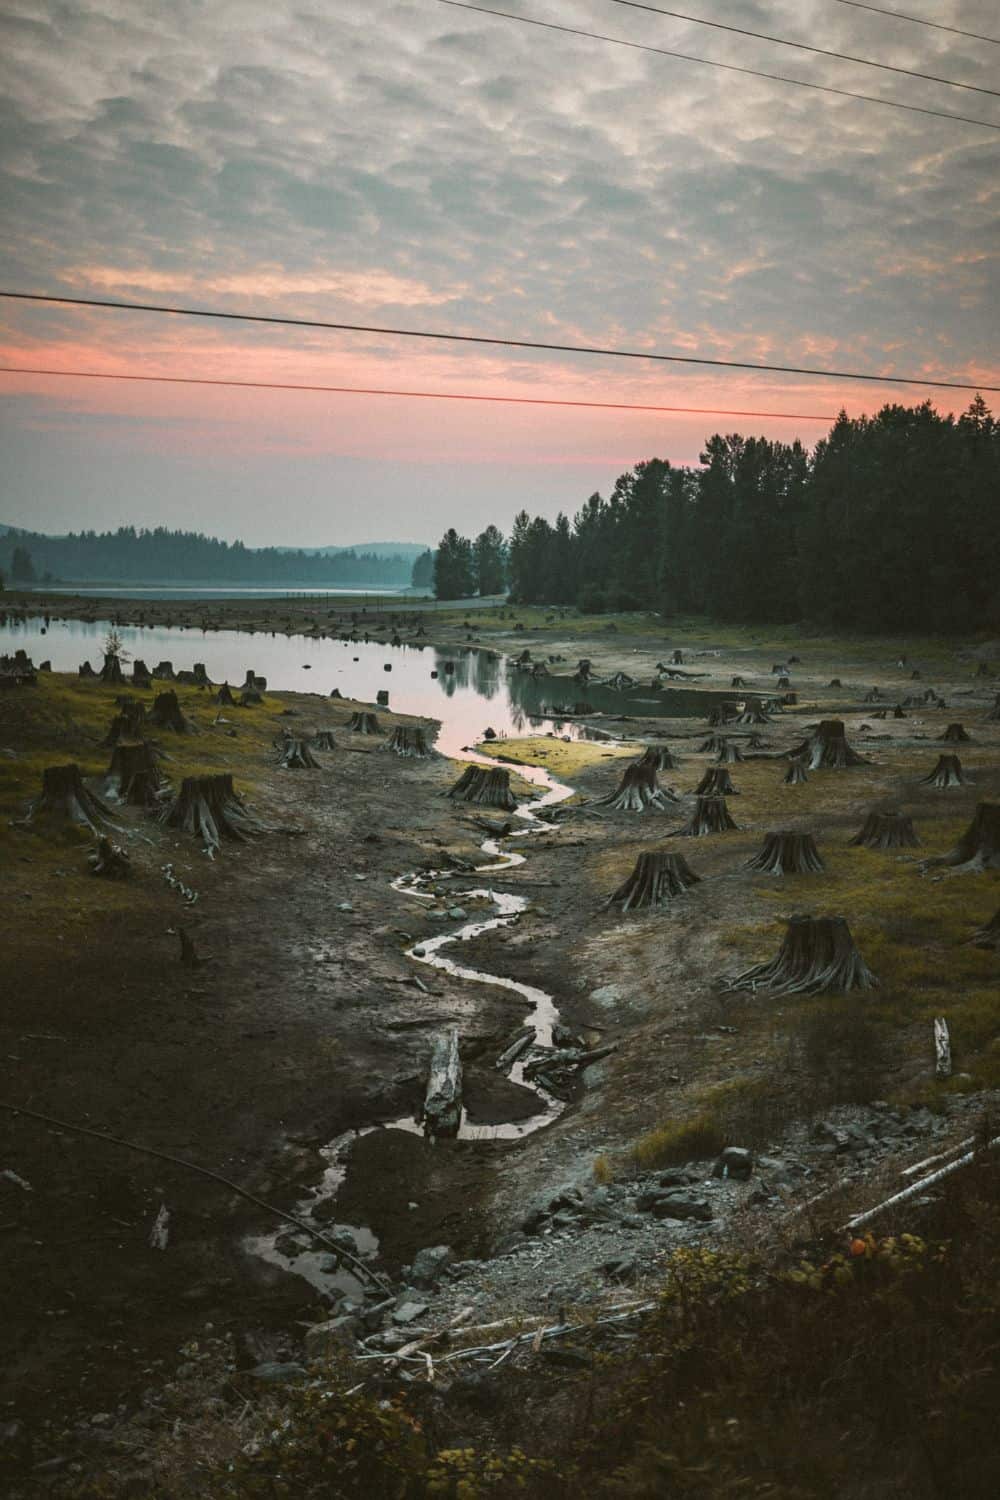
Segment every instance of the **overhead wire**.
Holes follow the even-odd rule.
[[[566,408],[762,418],[808,421],[835,421],[835,414],[767,411],[666,405],[649,403],[597,401],[571,398],[504,396],[488,393],[430,391],[399,388],[380,388],[285,382],[114,372],[14,365],[2,365],[0,374],[21,374],[36,376],[233,388],[374,396]]]
[[[248,313],[152,303],[131,303],[108,299],[0,290],[0,298],[36,304],[62,305],[228,321],[259,325],[348,332],[469,345],[589,355],[673,364],[684,364],[866,382],[934,388],[998,392],[1000,387],[967,380],[958,381],[881,373],[836,370],[609,347],[501,337],[497,335],[465,334],[442,331]]]
[[[603,42],[616,46],[746,76],[755,77],[799,88],[872,104],[887,108],[1000,131],[1000,124],[979,118],[876,96],[731,63],[727,63],[676,50],[619,38],[590,30],[522,15],[493,7],[472,3],[468,0],[435,0],[435,2],[466,11],[503,19],[549,31]]]
[[[857,55],[845,53],[738,26],[659,7],[641,0],[609,0],[613,4],[740,36],[758,40],[823,57],[873,68],[969,91],[1000,97],[999,90],[952,79]]]
[[[834,0],[838,3],[886,17],[973,39],[984,41],[996,45],[1000,45],[1000,38],[988,36],[951,25],[934,21],[862,2],[862,0]]]

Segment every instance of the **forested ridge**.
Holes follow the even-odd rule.
[[[844,412],[811,453],[800,444],[734,434],[708,438],[698,470],[651,458],[619,477],[610,496],[591,495],[572,520],[561,513],[554,522],[520,511],[506,539],[490,527],[474,541],[449,530],[435,556],[435,586],[440,598],[495,592],[497,547],[511,598],[516,602],[578,605],[588,611],[651,608],[669,615],[699,613],[734,622],[783,623],[805,620],[868,631],[925,628],[939,632],[1000,627],[1000,426],[979,396],[959,419],[938,414],[929,403],[913,407],[888,405],[872,417],[849,418]]]
[[[127,526],[105,532],[86,530],[58,537],[15,528],[0,536],[0,572],[10,583],[30,583],[50,578],[71,581],[183,581],[267,583],[374,584],[405,586],[410,583],[411,563],[407,556],[388,557],[350,550],[328,555],[274,548],[252,549],[237,541],[231,543],[193,532],[163,528],[144,529]]]

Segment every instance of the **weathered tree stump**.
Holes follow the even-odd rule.
[[[201,964],[202,960],[197,953],[195,945],[187,929],[178,926],[177,931],[180,947],[180,962],[187,967],[197,967]]]
[[[99,675],[103,682],[117,684],[125,681],[124,675],[119,657],[116,652],[105,652],[103,665]]]
[[[78,675],[82,678],[93,678],[98,674],[95,674],[89,660],[85,660],[78,668]]]
[[[78,764],[72,763],[64,765],[43,768],[41,795],[31,804],[24,822],[30,825],[40,816],[49,815],[89,829],[98,836],[109,829],[119,832],[111,820],[110,811],[103,801],[84,785]]]
[[[960,760],[957,755],[949,754],[941,754],[938,759],[937,763],[928,775],[920,779],[919,784],[930,785],[942,789],[964,785],[964,777]]]
[[[428,758],[432,753],[423,728],[419,726],[397,725],[392,731],[384,748],[405,758]]]
[[[920,846],[920,841],[914,830],[912,819],[902,813],[873,811],[867,815],[861,829],[849,842],[849,846],[858,846],[882,850]]]
[[[971,737],[961,723],[952,723],[947,726],[945,731],[940,737],[941,742],[954,743],[964,743],[971,742]]]
[[[907,715],[901,704],[896,704],[892,711],[892,715],[894,719],[899,720],[905,719]]]
[[[730,772],[726,766],[717,766],[706,769],[695,791],[698,796],[718,796],[739,795],[738,791],[733,784]]]
[[[134,684],[138,686],[143,685],[148,686],[151,675],[150,670],[144,660],[138,658],[134,658],[132,666],[132,679]]]
[[[923,869],[943,866],[954,869],[956,873],[977,873],[990,869],[1000,869],[1000,804],[980,802],[971,823],[957,845],[948,854],[925,861]]]
[[[462,1069],[457,1029],[453,1029],[435,1041],[431,1055],[427,1087],[422,1116],[425,1132],[428,1136],[453,1137],[458,1134],[462,1113]]]
[[[149,723],[158,728],[181,734],[193,732],[193,725],[183,714],[175,691],[167,690],[157,694],[149,716]]]
[[[758,725],[772,722],[758,699],[757,701],[747,703],[743,710],[737,717],[735,721],[738,725]]]
[[[369,711],[354,711],[351,716],[348,727],[352,732],[364,735],[378,735],[382,732],[376,715]]]
[[[339,689],[335,687],[330,692],[329,697],[332,699],[341,699],[342,695]]]
[[[1000,722],[1000,694],[998,694],[992,707],[984,716],[984,722]]]
[[[661,906],[684,893],[701,880],[690,868],[684,856],[656,850],[640,852],[630,877],[611,894],[605,906],[618,905],[623,912]]]
[[[287,738],[282,745],[278,764],[281,769],[313,769],[320,768],[320,762],[316,760],[308,743],[300,739],[294,738]]]
[[[492,806],[513,812],[517,806],[516,798],[510,788],[510,772],[504,768],[485,768],[470,764],[447,794],[452,799]]]
[[[974,933],[972,941],[975,946],[985,948],[1000,949],[1000,907],[993,917]]]
[[[387,690],[379,690],[376,694],[376,702],[378,706],[384,707],[388,707],[389,703],[389,694]]]
[[[673,831],[671,836],[700,837],[723,832],[736,830],[737,826],[730,815],[725,798],[721,797],[698,796],[696,804],[696,808],[689,822],[681,828]]]
[[[597,801],[598,806],[609,806],[618,811],[641,812],[654,808],[661,811],[665,809],[668,802],[678,800],[675,794],[668,789],[659,787],[653,765],[642,759],[626,765],[617,789]]]
[[[992,676],[991,670],[987,662],[981,661],[977,666],[976,672],[973,674],[977,678],[988,678]]]
[[[731,764],[743,762],[743,756],[740,748],[725,737],[721,737],[718,742],[716,750],[716,761],[720,764]]]
[[[119,700],[120,711],[111,721],[105,737],[100,743],[100,748],[113,748],[121,742],[142,739],[146,718],[146,711],[142,704],[134,700],[124,698]]]
[[[672,665],[682,665],[684,661],[683,652],[679,649],[675,649],[672,655]]]
[[[247,669],[245,680],[242,686],[243,692],[254,690],[262,694],[266,689],[267,683],[267,679],[258,675],[251,669]]]
[[[878,703],[881,699],[881,695],[878,688],[874,687],[865,694],[863,700],[864,704],[869,704]]]
[[[223,706],[236,707],[236,701],[233,696],[232,691],[227,681],[221,685],[216,694],[215,699],[216,704]]]
[[[766,990],[773,994],[845,993],[855,990],[867,991],[878,987],[879,982],[867,967],[857,949],[845,918],[801,915],[789,918],[785,936],[778,954],[773,960],[753,966],[729,981],[726,987],[731,990]]]
[[[725,746],[728,742],[725,736],[715,735],[711,735],[698,746],[698,753],[704,753],[717,754],[720,748]]]
[[[669,749],[665,746],[647,746],[636,763],[652,765],[655,771],[675,769],[675,761]]]
[[[154,679],[161,680],[174,680],[175,675],[171,661],[163,660],[153,670],[151,675]]]
[[[790,687],[790,679],[787,675],[783,675],[778,678],[776,685],[779,689],[785,690]]]
[[[804,761],[797,758],[791,760],[789,767],[784,777],[785,784],[792,785],[800,785],[806,783],[808,779],[808,775]]]
[[[731,688],[743,688],[745,685],[745,679],[739,675],[734,675],[731,679]]]
[[[828,688],[841,688],[842,686],[841,678],[833,677],[828,684]]]
[[[607,682],[607,686],[617,691],[624,691],[635,686],[635,682],[633,678],[626,673],[619,671],[612,675]]]
[[[234,788],[231,772],[184,778],[175,799],[161,812],[160,821],[167,825],[195,835],[211,850],[219,848],[224,838],[244,842],[252,835],[268,831],[266,826],[250,814]]]
[[[322,729],[313,734],[309,743],[314,750],[325,751],[332,751],[336,749],[336,741],[333,731],[329,729]]]
[[[166,788],[166,779],[159,770],[154,750],[145,742],[121,743],[115,746],[103,786],[104,795],[114,800],[132,805],[151,807],[158,806]]]
[[[736,717],[737,712],[734,705],[724,704],[711,709],[706,717],[706,721],[709,726],[714,728],[721,727],[732,722]]]
[[[747,861],[746,868],[773,875],[820,873],[825,872],[825,865],[818,851],[812,834],[785,830],[766,833],[761,851]]]
[[[129,855],[120,845],[114,844],[105,836],[100,836],[97,847],[88,855],[88,862],[91,873],[102,878],[121,879],[128,878],[131,873],[131,863]]]
[[[766,748],[768,744],[759,733],[753,732],[747,737],[746,744],[746,748],[752,750],[760,750]]]
[[[803,759],[811,771],[823,768],[845,768],[867,763],[847,742],[843,720],[829,720],[820,722],[806,740],[789,752],[790,759]]]

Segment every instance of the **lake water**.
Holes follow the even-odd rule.
[[[314,693],[326,698],[335,687],[343,697],[373,702],[379,689],[389,691],[389,710],[441,720],[437,748],[450,755],[480,738],[488,726],[501,738],[548,731],[576,736],[581,730],[562,716],[583,701],[607,716],[644,715],[671,717],[704,712],[706,702],[721,695],[680,689],[654,692],[647,685],[622,692],[596,684],[582,688],[567,676],[538,677],[516,670],[507,657],[469,647],[403,646],[222,630],[205,632],[196,627],[121,627],[117,629],[127,652],[153,669],[162,660],[172,661],[175,670],[190,669],[195,662],[203,663],[212,682],[241,685],[248,669],[267,679],[270,689]],[[55,671],[75,671],[86,658],[99,671],[109,621],[52,621],[47,629],[39,618],[0,626],[0,654],[23,648],[36,664],[49,659]],[[571,673],[576,662],[561,664],[552,670]]]

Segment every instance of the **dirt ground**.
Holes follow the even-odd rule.
[[[499,754],[548,767],[577,793],[502,883],[531,901],[516,925],[462,946],[462,962],[544,987],[586,1042],[617,1049],[586,1071],[575,1099],[557,1122],[519,1144],[427,1143],[417,1135],[378,1131],[357,1142],[338,1202],[338,1218],[371,1227],[390,1276],[423,1246],[449,1243],[460,1256],[484,1256],[542,1188],[591,1171],[599,1156],[624,1173],[635,1150],[710,1112],[722,1117],[734,1139],[764,1136],[816,1108],[857,1097],[934,1100],[931,1018],[949,1015],[959,1090],[1000,1082],[996,954],[968,946],[968,936],[1000,906],[1000,875],[920,876],[919,859],[951,848],[980,801],[1000,799],[1000,724],[984,722],[998,680],[973,676],[979,659],[1000,671],[1000,643],[798,641],[627,618],[602,623],[541,612],[493,610],[473,620],[434,617],[425,628],[440,643],[564,657],[645,680],[676,646],[700,686],[718,693],[739,673],[750,691],[773,692],[772,666],[786,660],[800,702],[761,728],[765,757],[733,765],[735,833],[670,841],[704,879],[669,912],[625,918],[603,906],[642,848],[659,846],[690,814],[692,789],[709,764],[704,719],[594,720],[614,742],[504,741]],[[345,729],[353,705],[277,693],[235,719],[234,741],[193,689],[180,695],[202,732],[174,754],[170,775],[229,764],[254,810],[269,823],[302,832],[266,835],[206,861],[193,841],[127,810],[134,879],[113,887],[86,874],[86,842],[14,827],[47,764],[73,759],[95,774],[108,758],[96,745],[116,689],[55,676],[0,700],[0,813],[0,871],[4,932],[0,1034],[5,1102],[109,1133],[210,1168],[277,1206],[289,1208],[324,1167],[317,1149],[344,1132],[418,1110],[431,1041],[448,1023],[459,1026],[471,1114],[482,1121],[522,1118],[536,1102],[497,1073],[493,1061],[524,1020],[522,999],[497,987],[460,983],[403,957],[410,943],[454,925],[389,885],[402,872],[478,857],[483,828],[441,794],[456,776],[453,762],[400,760]],[[235,1333],[247,1364],[289,1353],[297,1327],[329,1315],[310,1285],[245,1253],[243,1237],[268,1227],[259,1208],[184,1168],[0,1111],[0,1185],[0,1254],[13,1291],[0,1333],[5,1413],[40,1428],[131,1402],[205,1325]],[[774,951],[793,910],[843,913],[882,987],[862,1002],[771,1002],[723,993],[719,980]],[[648,742],[668,745],[678,764],[659,778],[682,798],[667,813],[623,814],[595,806],[620,776],[623,754]],[[786,788],[780,758],[819,717],[842,717],[867,764]],[[812,831],[828,866],[825,875],[777,880],[742,869],[765,832],[778,826]],[[880,854],[846,844],[872,806],[901,808],[913,816],[922,847]],[[272,740],[287,725],[333,727],[339,744],[316,772],[279,772]],[[932,685],[949,705],[876,721],[862,694],[876,685],[889,706]],[[959,750],[969,783],[948,793],[916,785],[944,748]],[[190,970],[178,960],[177,924],[189,926],[204,963]],[[168,1250],[151,1249],[149,1234],[161,1203],[172,1215]],[[200,897],[190,909],[162,877],[166,862]],[[949,722],[963,721],[972,742],[954,747],[937,743]],[[274,625],[241,601],[240,627]],[[142,605],[142,619],[166,623],[171,605]],[[211,606],[213,618],[236,625],[235,607]],[[309,625],[310,614],[291,607],[287,629]],[[466,877],[448,880],[459,902]]]

